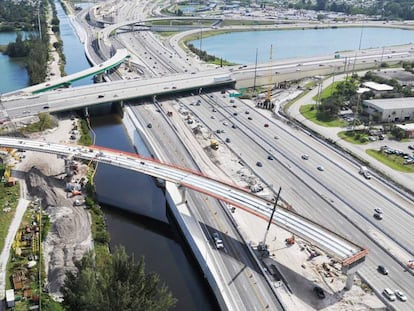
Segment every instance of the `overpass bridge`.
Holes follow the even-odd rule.
[[[50,81],[27,87],[20,90],[2,94],[2,98],[13,96],[30,95],[39,93],[55,89],[63,86],[67,86],[71,84],[71,82],[79,80],[89,76],[100,74],[119,65],[120,64],[130,57],[130,55],[127,49],[118,49],[114,56],[106,61],[96,66],[91,67],[82,71]]]
[[[225,202],[241,209],[267,221],[269,221],[272,210],[273,203],[233,184],[229,184],[195,171],[143,157],[138,155],[96,146],[88,147],[73,145],[67,145],[16,138],[0,137],[0,147],[28,150],[39,152],[54,154],[64,158],[90,160],[127,169],[142,173],[174,183],[182,187],[194,190]],[[277,208],[273,218],[272,223],[290,232],[323,250],[342,264],[342,270],[350,276],[354,274],[358,266],[365,261],[368,250],[350,241],[306,218],[294,212],[281,208]]]

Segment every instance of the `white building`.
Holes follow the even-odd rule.
[[[375,83],[377,82],[368,81],[370,82],[364,82],[363,85],[364,87],[368,88],[376,94],[381,93],[389,92],[393,90],[393,87],[389,85],[385,84]]]
[[[376,99],[370,100],[364,100],[362,104],[365,112],[372,116],[376,119],[381,122],[397,122],[414,121],[414,97],[407,97],[403,98]]]

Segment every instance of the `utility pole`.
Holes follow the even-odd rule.
[[[256,48],[255,66],[254,75],[254,87],[253,89],[255,95],[256,93],[256,86],[257,70],[258,54],[258,48]]]

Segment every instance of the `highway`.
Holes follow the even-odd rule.
[[[404,290],[410,301],[414,301],[412,275],[404,270],[401,253],[412,255],[413,244],[410,238],[414,232],[412,203],[377,180],[365,181],[357,172],[357,165],[338,154],[305,133],[286,124],[270,118],[265,114],[236,100],[236,107],[218,92],[188,99],[180,99],[217,138],[221,143],[226,145],[270,188],[283,187],[283,200],[292,205],[296,212],[327,227],[370,250],[366,263],[360,270],[360,275],[372,285],[379,296],[384,287]],[[238,87],[250,86],[256,73],[258,84],[272,83],[311,76],[324,75],[379,66],[379,62],[385,59],[393,63],[413,59],[412,46],[343,53],[340,59],[334,59],[332,55],[301,60],[288,60],[248,66],[238,66],[205,70],[196,62],[179,52],[161,47],[153,35],[143,31],[137,34],[120,33],[114,38],[106,37],[100,32],[99,48],[108,56],[113,47],[126,47],[146,79],[138,75],[130,80],[52,91],[37,95],[18,98],[2,98],[2,105],[11,119],[46,112],[78,109],[102,103],[166,94],[179,95],[180,91],[199,90],[215,84],[215,79],[228,76],[237,83]],[[53,144],[40,146],[24,140],[25,148],[45,151],[51,148],[59,153],[133,169],[168,180],[212,196],[254,213],[259,217],[269,217],[269,202],[247,193],[243,189],[231,188],[226,184],[220,184],[188,171],[184,173],[176,168],[145,159],[106,150],[98,157],[99,149],[88,150]],[[277,209],[276,220],[278,225],[305,238],[318,240],[321,248],[336,253],[336,258],[343,261],[363,250],[359,246],[339,238],[334,245],[323,240],[322,235],[330,232],[319,231],[313,236],[306,226],[301,227],[302,217]],[[227,278],[242,270],[242,265],[253,266],[248,258],[238,259],[238,254],[244,247],[240,246],[235,232],[222,234],[226,244],[225,253],[232,255],[221,259],[228,270],[222,274]],[[200,208],[196,217],[204,223],[208,235],[217,227],[217,223],[226,228],[233,227],[219,221]],[[260,300],[232,292],[235,300],[251,308]],[[380,206],[385,212],[384,220],[379,222],[372,218],[373,209]],[[376,271],[377,264],[384,264],[391,272],[386,278]],[[191,191],[189,204],[196,205],[203,199]],[[221,206],[214,200],[207,206],[220,213]],[[399,310],[410,310],[409,304],[393,302]],[[190,104],[199,99],[203,102],[199,107]],[[130,17],[140,15],[140,11],[132,11]],[[309,160],[300,159],[303,154],[309,154]],[[225,133],[215,134],[217,129],[224,129]],[[324,171],[316,170],[319,165],[324,166]],[[170,48],[175,46],[174,40],[170,40]],[[243,288],[244,279],[237,287]],[[255,165],[258,161],[262,163],[261,167]],[[230,128],[233,123],[237,129]]]
[[[231,104],[228,95],[217,93],[201,96],[201,105],[194,105],[198,98],[180,98],[180,103],[184,104],[198,122],[209,129],[221,144],[228,146],[233,153],[240,156],[240,160],[260,177],[264,184],[276,189],[281,186],[283,199],[294,207],[295,211],[332,229],[351,240],[367,247],[370,251],[366,263],[358,272],[380,293],[384,287],[399,288],[409,295],[412,293],[412,274],[406,272],[406,259],[412,258],[413,243],[411,237],[414,233],[414,214],[412,202],[375,178],[368,181],[358,174],[358,164],[349,160],[308,135],[304,132],[283,122],[277,121],[269,115],[238,100]],[[384,277],[375,270],[380,263],[391,270],[389,277]],[[374,211],[378,206],[384,210],[384,219],[380,222],[373,217]],[[393,304],[404,310],[408,306],[398,302]],[[310,155],[306,161],[300,157],[304,154]],[[324,171],[316,170],[319,165],[324,166]],[[256,165],[257,161],[262,163],[261,168]],[[272,161],[267,158],[272,155]],[[227,137],[231,142],[226,142]]]

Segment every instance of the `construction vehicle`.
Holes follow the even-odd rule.
[[[289,245],[294,245],[295,243],[295,236],[293,235],[290,237],[285,239],[286,244]]]
[[[210,143],[210,147],[214,150],[218,150],[219,146],[219,145],[218,141],[214,140],[211,140]]]
[[[359,172],[359,174],[363,175],[366,179],[371,179],[371,174],[369,172],[367,167],[365,166],[361,166]]]

